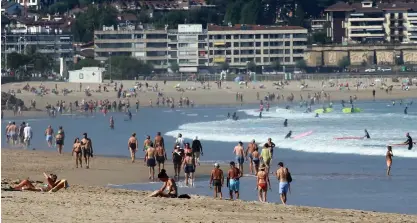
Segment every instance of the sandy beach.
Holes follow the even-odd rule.
[[[215,82],[209,82],[209,88],[206,82],[203,86],[200,82],[176,82],[174,81],[168,82],[164,85],[164,81],[146,81],[150,85],[146,90],[144,86],[137,93],[137,98],[133,97],[123,99],[125,100],[129,99],[132,107],[138,99],[141,107],[150,105],[149,101],[152,100],[154,107],[158,97],[157,92],[152,91],[152,86],[158,85],[158,89],[162,93],[164,97],[173,97],[176,102],[182,97],[187,97],[194,102],[196,106],[213,105],[232,105],[241,104],[242,102],[236,100],[236,93],[243,93],[243,104],[255,104],[259,103],[257,96],[258,92],[261,100],[267,93],[283,95],[285,98],[291,94],[294,94],[294,101],[299,101],[302,97],[306,100],[308,94],[314,95],[314,93],[323,91],[330,93],[332,101],[348,100],[350,96],[356,95],[359,100],[368,100],[373,98],[371,90],[376,89],[376,99],[403,99],[416,97],[417,93],[417,87],[412,85],[408,91],[401,90],[401,83],[397,82],[392,82],[389,78],[384,81],[387,86],[393,85],[393,90],[387,94],[382,88],[381,79],[376,78],[370,79],[353,79],[315,80],[291,81],[283,87],[278,87],[272,82],[259,82],[249,83],[247,87],[234,82],[223,82],[220,89]],[[31,92],[22,90],[22,93],[17,93],[16,97],[23,100],[26,106],[30,106],[30,100],[36,100],[36,108],[44,110],[47,103],[54,105],[59,101],[65,101],[66,103],[85,100],[100,100],[109,99],[110,101],[119,100],[116,93],[113,89],[114,83],[108,87],[108,92],[95,92],[98,88],[98,84],[82,84],[82,90],[90,88],[92,95],[88,97],[81,91],[79,83],[51,82],[29,82],[29,86],[37,88],[42,84],[47,89],[54,89],[56,83],[59,93],[63,88],[73,91],[65,96],[60,93],[57,95],[50,93],[43,96],[37,96]],[[11,83],[2,85],[2,91],[7,93],[10,89],[16,91],[22,89],[28,83],[23,82],[19,83]],[[135,86],[136,81],[117,81],[119,87],[122,82],[125,89],[129,89]],[[341,83],[350,85],[349,91],[347,88],[341,90],[336,86]],[[38,116],[42,112],[30,112],[26,115]],[[364,84],[357,90],[354,86],[359,81]],[[179,85],[184,91],[178,91],[175,85]],[[309,87],[300,89],[302,83]],[[9,117],[11,113],[7,112],[4,117]],[[330,83],[337,84],[333,87],[330,87]],[[376,86],[369,86],[374,82]],[[109,84],[104,82],[101,86]],[[281,100],[274,103],[284,102]],[[140,83],[145,84],[145,80]]]
[[[93,158],[91,169],[75,169],[73,161],[69,154],[59,155],[53,152],[2,149],[2,183],[7,182],[11,184],[22,179],[42,180],[42,172],[56,173],[59,179],[65,178],[70,182],[70,188],[52,194],[36,192],[2,192],[2,221],[7,222],[39,222],[43,221],[58,222],[125,222],[129,221],[138,222],[417,222],[417,216],[350,210],[330,209],[310,207],[286,206],[269,203],[217,200],[208,197],[192,195],[192,199],[175,199],[147,198],[148,191],[132,191],[108,188],[106,184],[111,183],[147,182],[147,170],[141,161],[133,164],[127,159],[102,157],[98,156]],[[211,166],[203,166],[198,169],[197,175],[203,175],[209,172]],[[172,167],[167,166],[170,175]]]

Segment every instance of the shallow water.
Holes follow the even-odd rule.
[[[226,163],[234,159],[233,147],[239,140],[246,142],[254,139],[261,144],[270,136],[278,147],[274,153],[273,167],[279,161],[283,161],[291,171],[294,179],[289,204],[339,208],[347,208],[417,214],[417,191],[415,187],[417,180],[416,148],[410,151],[403,147],[394,147],[393,176],[385,177],[385,153],[387,144],[404,142],[405,138],[404,134],[408,132],[417,138],[417,105],[409,106],[408,115],[403,114],[404,107],[398,104],[392,107],[390,101],[379,101],[377,102],[357,102],[356,106],[363,109],[363,113],[349,114],[341,114],[341,105],[335,104],[333,113],[324,114],[317,118],[312,114],[305,114],[302,109],[295,105],[291,112],[282,108],[272,108],[270,112],[265,112],[262,119],[257,118],[258,114],[256,106],[232,107],[202,107],[172,110],[164,108],[157,109],[145,108],[134,114],[132,121],[124,121],[124,114],[113,114],[116,121],[116,130],[111,130],[108,126],[108,118],[98,113],[88,117],[80,116],[59,116],[53,119],[42,118],[25,120],[30,122],[34,130],[33,148],[45,150],[54,150],[54,148],[47,148],[43,133],[48,123],[56,128],[60,125],[64,126],[67,135],[65,151],[69,151],[69,146],[74,137],[79,137],[86,131],[93,140],[96,154],[115,156],[129,156],[125,143],[133,131],[141,142],[148,133],[153,137],[158,130],[165,133],[165,140],[169,146],[173,145],[175,136],[181,132],[188,141],[197,135],[202,141],[204,148],[203,162],[220,162],[224,171],[227,171]],[[241,180],[241,198],[245,200],[257,200],[257,195],[255,189],[256,181],[254,177],[246,175]],[[179,183],[181,193],[212,195],[206,178],[198,178],[193,188],[184,187],[183,181]],[[137,184],[133,182],[127,185],[109,185],[115,187],[154,190],[162,185],[158,183]],[[333,137],[362,136],[366,127],[373,139],[367,140],[334,140]],[[269,202],[279,202],[277,181],[271,174],[272,190],[269,194]],[[312,134],[296,140],[283,140],[284,136],[290,130],[294,131],[293,136],[313,130]],[[226,120],[227,112],[232,113],[237,110],[240,117],[239,121]],[[287,117],[289,125],[286,129],[282,123]],[[2,120],[3,129],[8,120]],[[225,198],[229,192],[224,188]],[[3,136],[2,147],[6,146]],[[244,168],[249,168],[246,162]],[[19,123],[24,120],[15,120]]]

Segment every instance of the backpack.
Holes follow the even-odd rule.
[[[288,170],[287,168],[287,174],[288,172],[287,177],[287,182],[290,183],[291,183],[293,179],[292,178],[291,174]]]

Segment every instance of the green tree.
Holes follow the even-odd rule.
[[[116,19],[117,13],[116,9],[110,6],[100,6],[90,5],[87,10],[83,13],[78,13],[76,19],[73,23],[71,28],[74,35],[75,41],[80,42],[88,42],[93,40],[93,36],[94,30],[101,29],[103,25],[108,26],[116,25],[117,23]]]
[[[110,72],[111,67],[111,71],[112,79],[133,79],[139,75],[140,74],[146,76],[150,75],[152,73],[153,67],[153,66],[144,62],[133,57],[127,56],[114,56],[110,58],[112,59],[107,60],[109,64],[107,66],[107,71]]]
[[[230,1],[226,8],[224,20],[225,25],[227,25],[229,23],[233,24],[237,24],[240,22],[242,5],[244,5],[244,2],[240,0],[236,1]]]
[[[291,18],[289,18],[289,25],[295,26],[299,26],[303,27],[304,25],[305,18],[306,14],[305,15],[304,9],[303,9],[301,4],[298,4],[296,9]]]
[[[13,52],[9,54],[7,54],[7,64],[9,69],[15,70],[22,66],[27,65],[29,62],[31,58],[28,56],[23,54],[15,53],[17,52]],[[2,63],[4,62],[2,59]]]
[[[307,64],[305,60],[303,59],[299,59],[301,60],[297,60],[296,63],[296,67],[301,69],[305,69],[307,66]]]
[[[171,62],[169,66],[172,71],[172,72],[177,73],[179,72],[179,67],[178,63],[174,62]]]
[[[350,61],[349,57],[346,56],[344,57],[340,60],[338,61],[338,65],[339,67],[344,69],[349,66],[350,66]]]
[[[223,71],[224,70],[225,71],[229,69],[229,63],[225,62],[224,62],[220,64],[219,65],[220,69]]]
[[[280,69],[281,67],[281,65],[280,61],[276,60],[272,62],[271,65],[272,69],[277,73]]]
[[[83,59],[79,61],[75,64],[74,65],[74,69],[79,70],[77,69],[82,69],[84,67],[96,67],[100,66],[100,62],[96,60],[88,58],[84,58],[86,59]]]
[[[331,42],[330,38],[327,37],[327,33],[324,31],[322,32],[317,32],[312,34],[312,38],[311,42],[314,43],[322,44],[326,44]]]
[[[247,63],[247,69],[250,71],[255,71],[257,66],[255,62],[253,61],[251,61]]]
[[[243,6],[241,13],[240,22],[242,24],[261,24],[260,21],[261,20],[262,6],[261,1],[257,0],[251,0]]]

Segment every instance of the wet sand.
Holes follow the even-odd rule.
[[[11,183],[29,177],[33,180],[42,180],[42,172],[56,173],[59,179],[65,178],[69,181],[70,187],[52,194],[36,192],[2,192],[2,222],[40,222],[44,221],[55,222],[193,222],[362,222],[417,222],[417,216],[350,210],[330,209],[309,207],[287,206],[266,203],[237,201],[217,200],[208,197],[192,195],[192,200],[181,199],[147,198],[149,191],[134,191],[115,189],[105,187],[109,183],[118,184],[147,181],[147,169],[140,160],[134,164],[130,163],[129,159],[102,157],[94,157],[90,169],[75,169],[73,161],[69,154],[62,155],[52,152],[2,149],[2,181]],[[198,175],[208,174],[212,166],[202,166],[196,170]],[[167,166],[168,174],[172,172],[172,166]],[[225,171],[228,167],[222,167]]]

